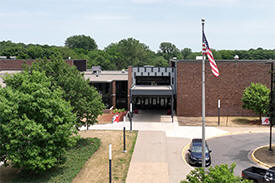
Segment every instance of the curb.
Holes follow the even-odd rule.
[[[185,157],[185,153],[190,146],[191,143],[187,143],[187,146],[186,144],[182,150],[182,158],[184,162],[190,169],[194,169],[194,167],[193,167],[186,161]]]
[[[269,133],[266,131],[244,131],[242,132],[229,132],[222,134],[214,136],[207,138],[205,139],[207,140],[220,137],[234,135],[251,134],[249,133]]]
[[[233,135],[237,135],[253,133],[269,133],[265,131],[245,131],[243,132],[230,132],[214,136],[210,137],[205,140],[207,140],[220,137]],[[270,168],[271,166],[259,161],[259,160],[255,158],[254,153],[258,148],[265,147],[263,146],[257,148],[251,153],[251,157],[253,161],[263,166]],[[185,163],[191,168],[194,169],[186,160],[185,157],[185,153],[187,149],[190,145],[192,143],[188,143],[187,146],[186,144],[182,150],[182,158]]]
[[[251,154],[251,159],[256,163],[267,168],[271,168],[272,166],[265,163],[257,159],[254,155],[254,154],[258,149],[269,146],[270,145],[264,145],[259,147],[256,148],[256,150],[255,148]]]

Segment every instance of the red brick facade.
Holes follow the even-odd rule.
[[[247,116],[256,115],[251,111],[242,109],[242,102],[241,100],[243,92],[246,87],[250,86],[251,82],[258,82],[263,84],[270,88],[270,64],[265,64],[265,61],[216,61],[220,71],[220,76],[217,78],[212,75],[209,64],[206,61],[206,89],[205,87],[206,95],[206,116],[217,116],[217,102],[219,98],[221,101],[221,116]],[[176,63],[177,65],[177,73],[176,106],[176,112],[178,116],[201,116],[201,101],[202,85],[201,81],[202,74],[200,61],[180,61]],[[31,65],[34,60],[0,60],[0,70],[22,70],[24,64]],[[130,89],[132,85],[132,67],[128,67],[128,110],[130,107],[129,105],[130,101]],[[116,103],[116,83],[112,82],[112,102],[114,106]],[[65,60],[69,65],[73,65],[73,60]]]
[[[244,89],[249,86],[251,82],[258,82],[263,84],[270,88],[270,64],[265,64],[265,62],[247,61],[218,61],[217,64],[220,71],[220,77],[217,78],[212,75],[209,64],[206,61],[206,72],[205,76],[206,80],[205,88],[206,100],[206,116],[217,116],[217,102],[219,98],[221,101],[221,115],[224,116],[228,115],[233,116],[247,116],[256,115],[251,111],[242,109],[242,102],[241,100]],[[202,79],[201,62],[188,61],[177,62],[177,115],[182,116],[201,116],[201,111],[202,99],[201,95],[202,91]]]
[[[30,66],[34,60],[17,60],[3,59],[5,60],[0,60],[0,70],[22,70],[24,65],[25,65],[25,64]]]
[[[10,59],[2,59],[4,60],[0,60],[0,71],[3,70],[23,70],[23,66],[26,65],[30,65],[28,66],[32,65],[33,62],[35,62],[35,60],[24,60],[18,59],[14,60]],[[73,60],[66,60],[66,61],[71,67],[73,64]]]

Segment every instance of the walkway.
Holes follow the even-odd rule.
[[[133,130],[139,130],[138,136],[129,169],[126,181],[128,183],[149,183],[153,182],[164,183],[178,183],[185,178],[192,168],[182,159],[182,149],[190,142],[192,138],[201,138],[201,127],[197,126],[178,126],[177,121],[173,123],[139,122],[133,122]],[[222,136],[227,134],[242,133],[259,132],[268,131],[268,128],[239,128],[241,127],[233,128],[226,128],[206,127],[206,138],[210,138],[218,136]],[[118,122],[120,123],[97,125],[91,126],[90,129],[123,130],[124,122]],[[127,130],[131,129],[128,120],[125,124]],[[87,128],[83,128],[84,131]]]

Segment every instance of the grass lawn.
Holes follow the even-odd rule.
[[[72,181],[73,179],[79,172],[84,165],[87,160],[97,151],[100,146],[100,139],[96,138],[89,138],[83,139],[83,138],[78,141],[78,142],[75,147],[72,148],[67,151],[65,155],[66,159],[66,162],[62,165],[59,166],[55,168],[39,174],[29,174],[25,172],[21,171],[16,171],[19,173],[8,175],[14,177],[10,182],[13,183],[26,183],[24,182],[33,183],[43,182],[52,183],[67,183]],[[3,168],[5,167],[0,167]]]
[[[108,156],[109,148],[109,144],[112,144],[112,183],[118,183],[125,182],[127,175],[131,159],[135,144],[138,132],[136,131],[131,132],[126,130],[126,148],[127,152],[125,154],[123,151],[123,135],[122,131],[114,130],[113,131],[107,130],[89,130],[87,131],[81,131],[80,135],[85,138],[88,137],[92,137],[92,138],[96,137],[101,139],[101,145],[97,152],[87,161],[85,165],[81,170],[79,174],[77,175],[73,181],[73,183],[98,183],[109,182],[109,161]]]
[[[120,182],[118,183],[125,182],[134,148],[138,132],[136,131],[130,132],[126,130],[126,153],[123,152],[123,138],[122,131],[97,130],[79,131],[80,136],[86,139],[91,138],[88,140],[82,140],[77,147],[70,149],[66,154],[67,160],[65,164],[42,174],[34,176],[19,171],[18,169],[6,167],[0,167],[0,182],[5,183],[9,182],[16,183],[26,183],[24,182],[32,183],[51,182],[66,183],[70,182],[77,183],[97,183],[108,182],[109,178],[108,169],[109,171],[108,158],[109,144],[112,144],[112,183]]]

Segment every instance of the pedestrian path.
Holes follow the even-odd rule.
[[[132,122],[132,129],[139,131],[135,147],[127,176],[126,183],[150,183],[154,182],[161,183],[178,183],[182,180],[184,180],[186,176],[193,168],[188,165],[182,158],[182,151],[185,146],[189,144],[192,138],[201,138],[201,126],[178,126],[177,120],[173,123],[140,122]],[[269,128],[260,128],[262,129],[254,128],[228,128],[206,127],[206,139],[230,134],[241,133],[251,133],[267,131]],[[104,130],[122,130],[125,124],[127,130],[130,130],[130,121],[124,122],[109,124],[92,125],[89,129]],[[81,130],[86,130],[86,127],[82,127]]]
[[[130,165],[126,181],[128,183],[150,183],[154,182],[163,183],[168,183],[169,181],[168,169],[167,150],[166,146],[167,146],[165,133],[160,131],[140,131],[137,139],[135,148]]]
[[[167,137],[190,138],[188,139],[197,138],[201,138],[201,131],[202,131],[200,126],[178,126],[177,120],[173,123],[162,123],[142,122],[132,123],[132,128],[133,130],[146,131],[164,131]],[[124,122],[117,122],[119,123],[107,124],[103,124],[90,126],[89,129],[104,130],[122,130],[124,126]],[[219,136],[227,133],[227,131],[214,127],[206,127],[206,138],[210,138],[214,136]],[[126,130],[130,130],[130,122],[126,122],[125,124],[126,126]],[[86,130],[86,127],[83,127],[79,130]]]

